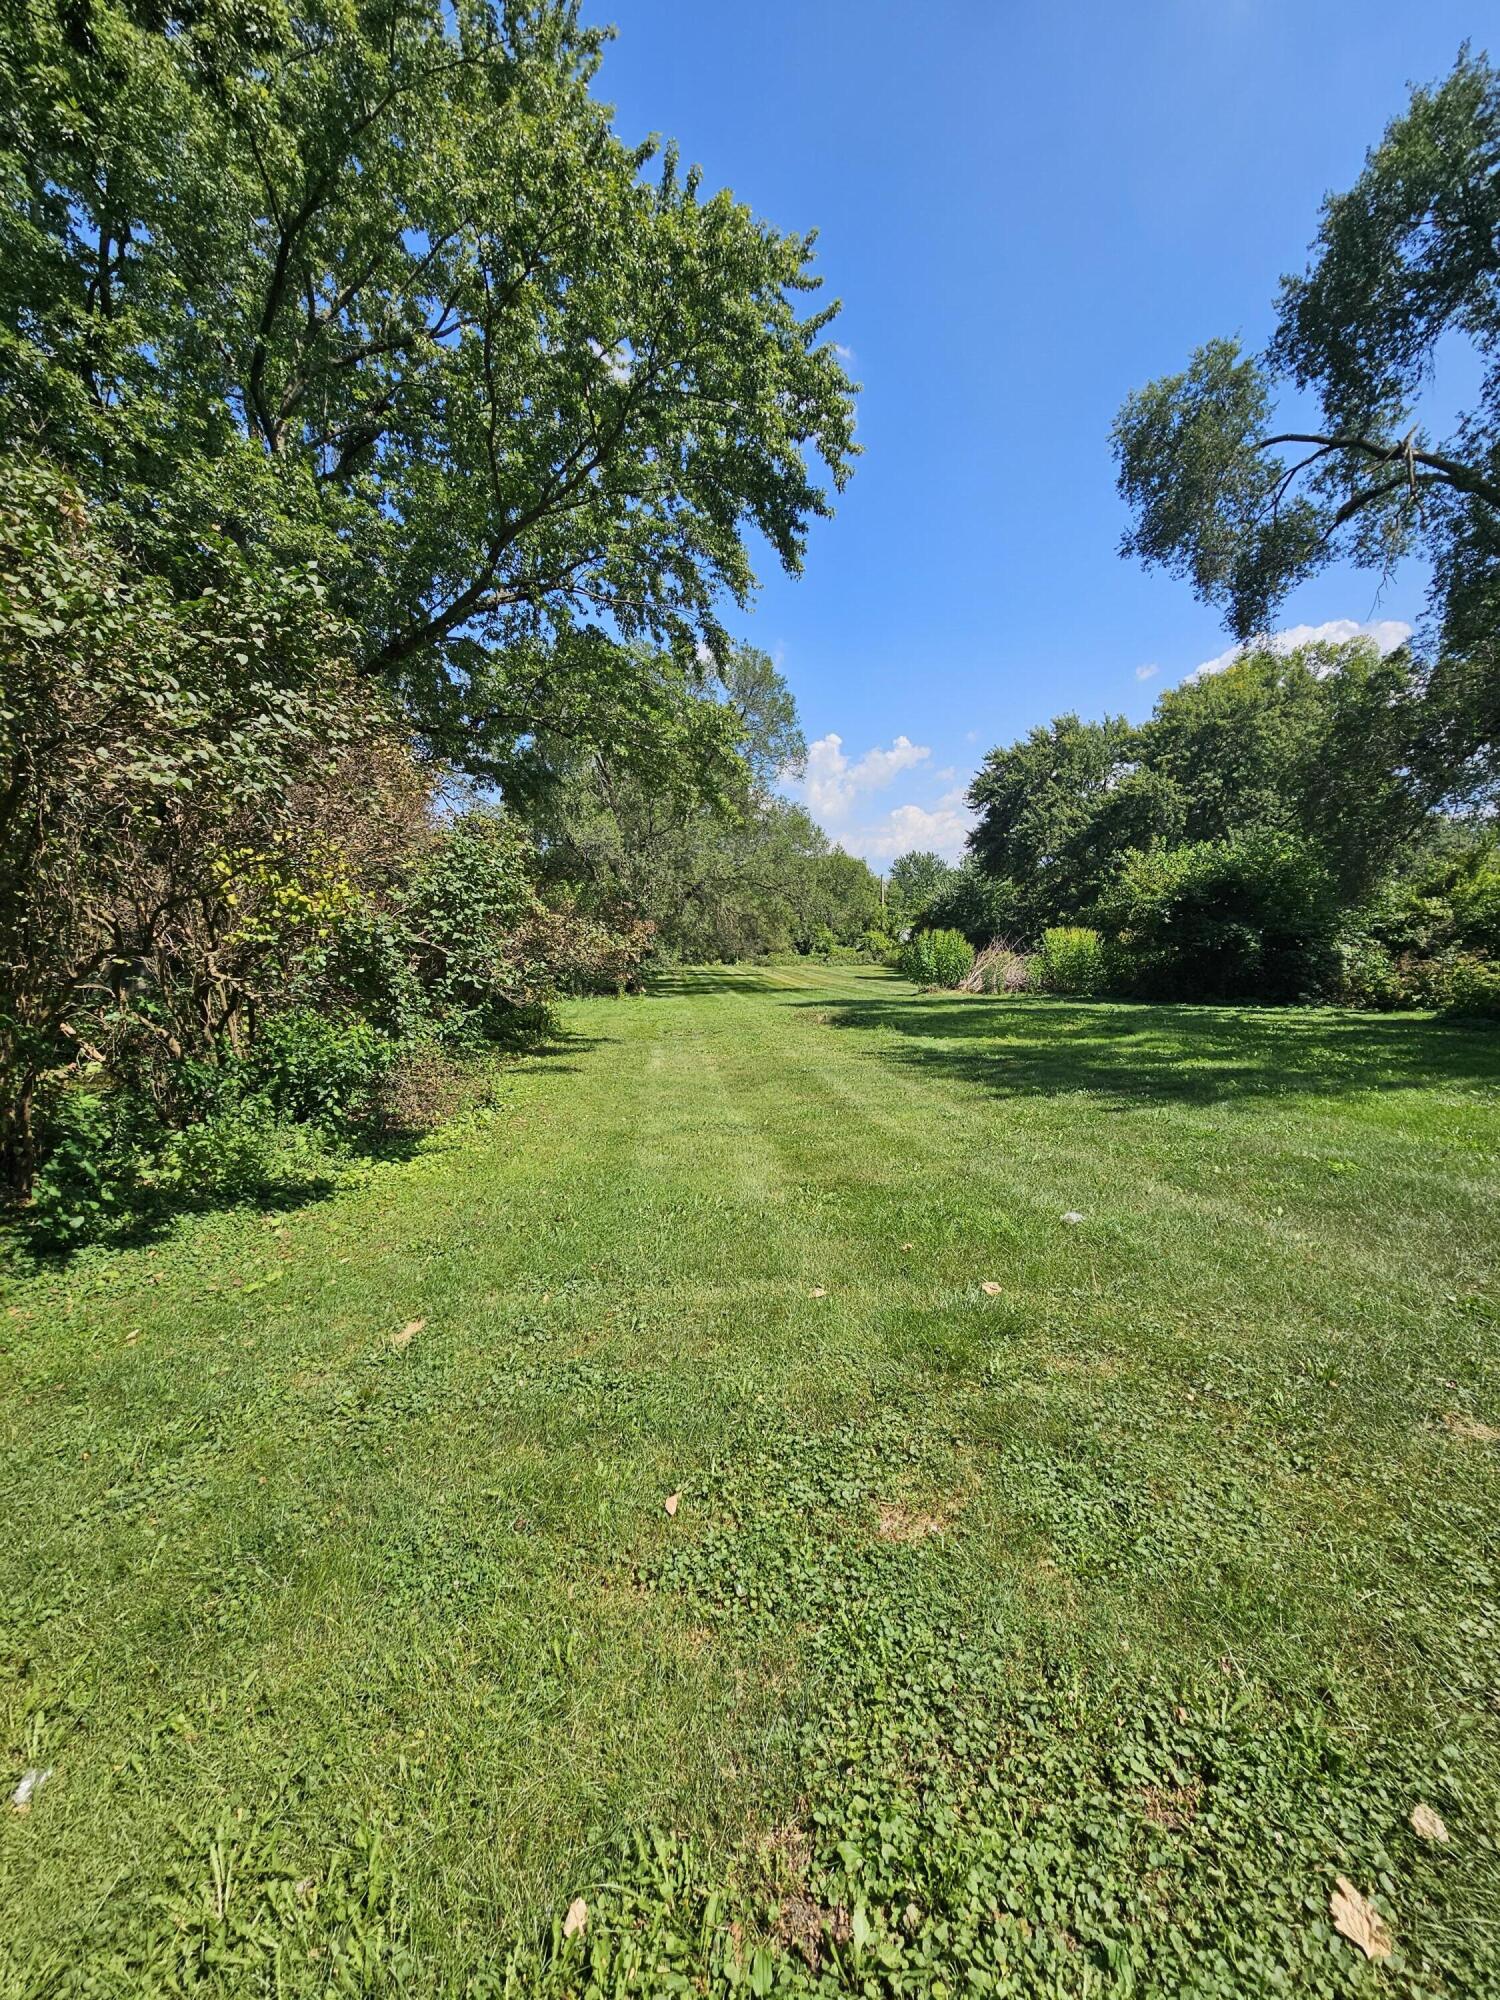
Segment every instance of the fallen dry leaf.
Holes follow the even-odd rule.
[[[1388,1958],[1393,1950],[1393,1937],[1380,1914],[1346,1877],[1339,1876],[1329,1904],[1335,1930],[1358,1947],[1369,1960]]]
[[[1411,1812],[1410,1823],[1414,1831],[1423,1839],[1437,1843],[1447,1843],[1450,1837],[1445,1823],[1439,1814],[1425,1803],[1418,1803]]]
[[[811,1289],[809,1293],[809,1297],[814,1298],[821,1298],[827,1296],[826,1287],[818,1286]]]
[[[416,1318],[406,1323],[400,1331],[391,1336],[391,1345],[397,1349],[405,1349],[416,1335],[424,1329],[427,1322],[425,1318]]]
[[[563,1924],[563,1936],[567,1938],[583,1933],[586,1928],[588,1920],[588,1907],[583,1897],[576,1897],[570,1904],[566,1913]]]
[[[665,1511],[670,1518],[676,1516],[680,1502],[680,1492],[675,1492],[665,1498],[664,1505]]]
[[[1000,1294],[1002,1287],[997,1281],[987,1280],[981,1282],[981,1291],[988,1296],[994,1296]]]

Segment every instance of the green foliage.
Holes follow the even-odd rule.
[[[1162,839],[1219,840],[1260,829],[1300,837],[1318,846],[1343,898],[1356,900],[1397,863],[1430,818],[1427,798],[1412,773],[1420,681],[1410,656],[1400,650],[1382,658],[1371,643],[1308,645],[1288,655],[1254,647],[1226,669],[1165,691],[1140,735],[1140,769],[1131,782],[1153,780],[1169,790],[1178,810],[1157,826]],[[1146,846],[1117,821],[1105,829],[1104,844]]]
[[[374,1092],[391,1067],[397,1050],[389,1037],[366,1021],[303,1008],[273,1015],[259,1023],[252,1047],[237,1067],[248,1095],[262,1097],[278,1117],[293,1122],[335,1128],[369,1111]]]
[[[1357,642],[1282,653],[1253,648],[1223,670],[1164,693],[1146,724],[1084,724],[1069,716],[986,758],[969,796],[977,812],[972,861],[933,907],[932,920],[951,915],[974,941],[1006,936],[1033,945],[1047,928],[1079,922],[1100,927],[1110,942],[1108,976],[1130,990],[1185,999],[1247,995],[1291,997],[1326,990],[1391,1006],[1410,983],[1389,984],[1378,956],[1345,957],[1342,972],[1330,956],[1331,933],[1363,934],[1394,955],[1448,944],[1488,952],[1495,891],[1477,858],[1452,864],[1445,924],[1430,923],[1423,945],[1360,911],[1409,870],[1447,822],[1433,813],[1415,773],[1414,727],[1421,687],[1411,658]]]
[[[256,1096],[228,1102],[166,1136],[146,1171],[139,1208],[145,1220],[162,1219],[188,1210],[248,1206],[258,1208],[287,1205],[330,1190],[343,1166],[332,1125],[333,1114],[326,1109],[318,1124],[300,1123],[278,1116],[264,1097]]]
[[[1403,974],[1402,965],[1384,945],[1366,934],[1340,937],[1336,946],[1336,967],[1333,994],[1342,1004],[1381,1011],[1421,1004]]]
[[[1500,963],[1471,953],[1459,953],[1445,967],[1441,1003],[1447,1011],[1464,1018],[1500,1019]]]
[[[969,845],[983,871],[1011,885],[1009,922],[997,928],[1031,943],[1048,924],[1066,920],[1093,901],[1122,849],[1142,845],[1176,825],[1175,809],[1156,792],[1145,792],[1127,783],[1140,759],[1139,733],[1120,717],[1088,724],[1069,714],[1008,747],[988,753],[970,789],[969,800],[978,817]]]
[[[805,748],[791,693],[766,655],[736,647],[715,668],[719,692],[686,693],[676,747],[661,755],[628,737],[584,755],[564,744],[555,751],[554,782],[526,806],[539,843],[548,895],[618,930],[649,922],[663,956],[681,961],[737,960],[784,952],[860,947],[866,930],[881,916],[879,884],[866,863],[831,846],[806,813],[773,792],[770,780],[798,764]],[[718,749],[717,761],[703,759],[697,751],[705,733]]]
[[[1493,160],[1500,142],[1500,72],[1465,49],[1447,80],[1414,92],[1407,110],[1390,125],[1350,190],[1327,197],[1309,268],[1282,281],[1275,334],[1264,357],[1246,357],[1233,340],[1211,340],[1184,369],[1130,396],[1113,431],[1121,492],[1134,514],[1123,551],[1188,579],[1201,599],[1223,606],[1238,637],[1262,633],[1290,588],[1329,563],[1347,559],[1385,574],[1407,553],[1419,553],[1431,566],[1441,657],[1421,691],[1418,774],[1435,798],[1489,782],[1500,729],[1500,652],[1495,643],[1500,592],[1500,426],[1496,368],[1500,357],[1500,198]],[[1467,342],[1478,370],[1478,391],[1445,440],[1434,440],[1422,417],[1437,358],[1455,341]],[[1320,411],[1306,429],[1278,430],[1273,401],[1279,388],[1315,397]]]
[[[1500,861],[1493,829],[1450,821],[1441,825],[1393,877],[1351,915],[1340,936],[1340,996],[1353,1004],[1385,1008],[1432,1006],[1480,1015],[1488,1011],[1487,983],[1500,959]]]
[[[1111,979],[1124,990],[1159,999],[1255,999],[1282,1002],[1318,994],[1335,976],[1333,945],[1338,913],[1334,886],[1316,851],[1293,836],[1263,831],[1127,856],[1118,877],[1098,903],[1098,923],[1108,942]]]
[[[695,640],[722,648],[717,605],[749,596],[752,537],[795,573],[810,520],[826,515],[854,460],[852,387],[827,330],[837,307],[801,311],[816,286],[811,235],[778,232],[666,150],[623,142],[591,90],[606,36],[551,0],[403,0],[391,7],[149,9],[99,0],[79,27],[67,8],[43,3],[11,15],[0,41],[0,446],[37,440],[120,522],[145,561],[193,597],[235,548],[269,571],[316,563],[338,608],[359,628],[362,663],[402,699],[410,723],[443,752],[491,776],[542,728],[608,719],[611,690],[631,687],[630,651],[604,639],[602,625],[691,654]]]
[[[911,851],[896,858],[891,864],[887,879],[885,918],[886,927],[896,933],[932,920],[930,912],[943,895],[946,885],[954,872],[950,865],[933,851]]]
[[[161,1128],[137,1096],[95,1087],[52,1089],[37,1107],[35,1144],[43,1163],[33,1181],[27,1221],[35,1242],[47,1249],[65,1249],[95,1238],[135,1211],[152,1151],[161,1143]]]
[[[933,927],[960,930],[977,950],[999,938],[1021,938],[1030,934],[1023,910],[1027,893],[1010,877],[991,874],[971,855],[949,873],[927,910],[926,919]]]
[[[520,939],[524,919],[532,915],[531,850],[524,832],[506,813],[473,809],[457,816],[440,832],[400,893],[398,906],[424,996],[424,1005],[445,1037],[457,1045],[479,1045],[504,1034],[507,1014],[515,1004],[536,999],[534,968]]]
[[[901,973],[915,984],[925,987],[958,988],[969,974],[974,962],[974,950],[960,932],[949,930],[923,930],[914,933],[902,948],[898,962]]]
[[[1108,984],[1104,943],[1097,931],[1084,927],[1054,927],[1046,930],[1029,969],[1029,982],[1039,990],[1061,995],[1088,997],[1104,992]]]
[[[167,1106],[172,1066],[235,1037],[255,1000],[282,981],[292,960],[327,930],[347,902],[348,874],[321,812],[345,759],[364,752],[383,726],[340,658],[345,629],[329,615],[318,579],[289,572],[266,584],[232,565],[201,599],[176,599],[156,580],[131,580],[74,487],[44,465],[0,456],[0,1079],[0,1171],[24,1182],[34,1157],[29,1108],[44,1070],[88,1044]]]

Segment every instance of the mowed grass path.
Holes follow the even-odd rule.
[[[0,1781],[51,1768],[25,1814],[0,1806],[0,1994],[34,1996],[827,1992],[1050,1995],[1500,1992],[1500,1270],[1500,1036],[1420,1019],[923,997],[879,972],[791,969],[678,974],[644,1000],[570,1005],[558,1049],[507,1074],[499,1108],[306,1209],[190,1219],[164,1240],[11,1285],[0,1339]],[[1378,1908],[1394,1950],[1374,1962],[1333,1930],[1328,1899],[1341,1875]],[[1419,1802],[1446,1822],[1445,1844],[1412,1831]]]

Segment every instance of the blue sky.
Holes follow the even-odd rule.
[[[627,139],[657,130],[779,228],[819,228],[819,266],[845,307],[836,331],[862,384],[858,433],[865,452],[833,521],[814,529],[804,577],[790,582],[767,562],[755,608],[736,629],[776,658],[796,694],[813,751],[802,795],[832,836],[879,864],[911,845],[960,851],[963,790],[983,750],[1061,712],[1147,714],[1157,693],[1226,649],[1228,636],[1185,586],[1122,561],[1108,430],[1123,396],[1217,333],[1264,340],[1281,271],[1301,267],[1324,191],[1346,187],[1413,83],[1445,74],[1466,36],[1482,47],[1489,9],[1468,0],[1086,0],[587,0],[589,17],[618,26],[599,85]],[[1371,574],[1329,571],[1288,601],[1286,626],[1385,620],[1388,636],[1421,613],[1424,579],[1415,569],[1381,590]]]

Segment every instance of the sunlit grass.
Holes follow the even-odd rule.
[[[725,1987],[1041,1993],[1483,1992],[1498,1982],[1495,1535],[1500,1522],[1500,1042],[1424,1019],[924,998],[883,974],[795,969],[677,975],[643,1002],[575,1004],[557,1052],[515,1069],[500,1111],[296,1214],[191,1219],[163,1241],[15,1283],[1,1327],[0,1777],[51,1768],[27,1813],[0,1812],[0,1992],[464,1993]],[[1377,1901],[1399,1956],[1372,1968],[1330,1929],[1327,1895],[1342,1873]],[[1435,1849],[1406,1825],[1419,1797],[1441,1811],[1453,1840]],[[561,1914],[581,1895],[589,1925],[564,1943]]]

